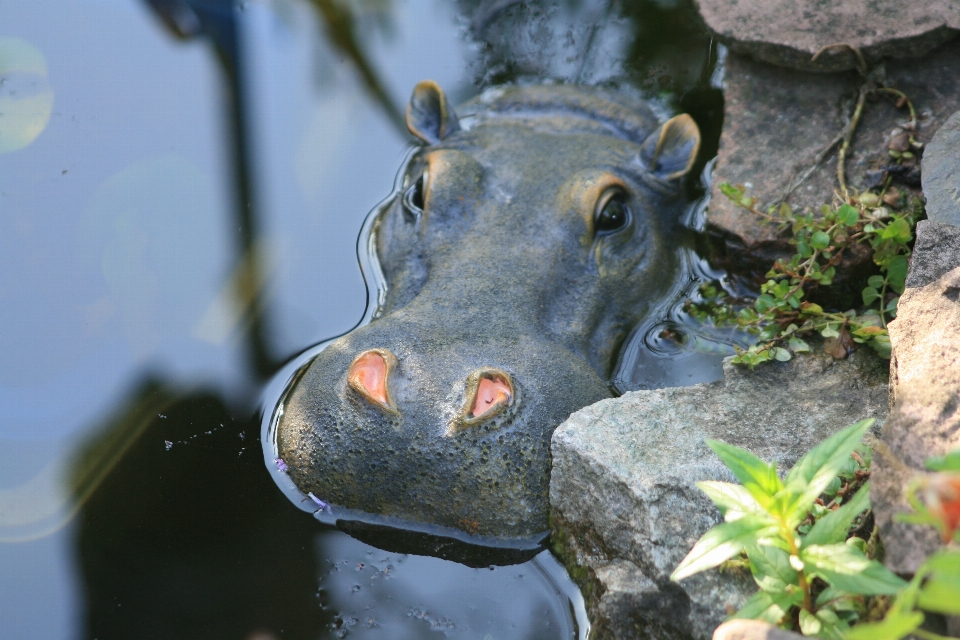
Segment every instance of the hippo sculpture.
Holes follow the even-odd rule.
[[[364,513],[385,521],[486,541],[537,539],[547,531],[551,433],[575,410],[613,395],[608,381],[620,346],[629,332],[671,286],[679,267],[674,232],[687,205],[681,178],[691,170],[701,139],[692,117],[680,114],[660,125],[648,105],[619,93],[567,85],[510,86],[490,89],[454,111],[435,82],[418,83],[406,111],[407,126],[421,143],[398,179],[396,194],[371,215],[370,240],[387,286],[372,321],[331,342],[294,375],[276,413],[275,448],[285,472],[303,494],[344,513]]]

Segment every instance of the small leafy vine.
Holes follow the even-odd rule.
[[[753,366],[769,360],[789,361],[794,354],[811,350],[804,337],[817,333],[827,339],[826,350],[842,358],[857,343],[867,344],[884,357],[889,358],[890,346],[886,325],[895,316],[899,295],[903,292],[915,223],[922,215],[922,203],[914,198],[903,211],[896,211],[887,202],[904,199],[898,190],[896,200],[867,192],[835,206],[823,205],[818,216],[810,211],[796,214],[786,202],[765,212],[757,210],[757,199],[748,195],[743,187],[723,183],[719,187],[722,193],[740,207],[793,233],[790,242],[797,252],[789,259],[777,260],[768,273],[757,297],[750,306],[739,305],[714,286],[701,287],[702,302],[689,302],[687,312],[701,319],[709,318],[718,325],[733,323],[756,337],[756,343],[738,352],[732,362]],[[868,243],[881,275],[870,276],[862,292],[863,310],[828,311],[807,297],[814,289],[832,284],[841,259],[854,243]]]

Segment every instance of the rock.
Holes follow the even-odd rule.
[[[866,417],[884,418],[887,408],[887,365],[867,349],[860,349],[847,360],[837,361],[823,354],[810,355],[785,363],[768,363],[752,371],[725,363],[725,381],[687,387],[630,392],[617,399],[605,400],[576,412],[555,431],[552,442],[553,466],[550,491],[555,550],[581,586],[599,637],[639,637],[640,629],[649,629],[643,637],[707,639],[727,615],[727,607],[738,609],[757,588],[747,573],[709,571],[673,584],[668,577],[704,532],[721,520],[718,510],[693,483],[706,479],[734,481],[732,476],[704,443],[704,438],[714,438],[749,449],[764,459],[776,461],[781,469],[788,469],[807,450],[840,428]],[[657,611],[666,609],[673,613],[658,617]]]
[[[937,131],[924,152],[922,167],[922,180],[923,190],[926,197],[926,211],[929,220],[960,226],[960,111],[953,114]]]
[[[893,357],[890,375],[892,410],[880,437],[896,460],[883,456],[874,456],[871,500],[886,552],[885,564],[898,574],[912,574],[923,560],[941,545],[938,534],[931,528],[895,522],[895,514],[908,510],[901,491],[915,474],[924,469],[924,460],[960,446],[960,297],[960,227],[922,220],[917,227],[917,238],[905,290],[898,305],[898,318],[889,325]]]
[[[960,6],[949,0],[937,0],[925,3],[905,3],[899,0],[734,0],[696,0],[700,13],[709,29],[734,52],[777,65],[799,69],[831,72],[855,69],[858,61],[848,48],[827,50],[812,62],[812,57],[825,46],[843,43],[858,48],[869,63],[884,58],[916,58],[956,36],[960,25]]]
[[[762,208],[780,201],[791,182],[814,165],[817,157],[843,129],[861,82],[857,73],[823,74],[783,69],[732,54],[726,60],[724,124],[713,180],[713,193],[707,213],[707,228],[716,250],[715,263],[732,271],[764,274],[776,258],[792,256],[793,250],[776,228],[730,202],[716,187],[721,183],[752,185],[751,194],[759,199]],[[886,82],[909,95],[920,115],[917,140],[926,143],[945,120],[960,108],[960,40],[942,46],[921,60],[887,62]],[[887,153],[891,135],[910,118],[906,109],[897,109],[891,99],[868,100],[845,165],[849,188],[861,191],[883,180],[883,170],[893,164]],[[796,211],[829,203],[838,187],[835,146],[786,199]],[[865,272],[874,269],[868,253],[863,249],[848,256],[838,272],[860,287]],[[918,170],[908,163],[893,184],[919,196]],[[859,288],[852,292],[859,299]]]
[[[718,627],[714,633],[713,640],[801,640],[804,636],[796,633],[781,629],[768,623],[757,620],[746,620],[738,619],[726,622]]]

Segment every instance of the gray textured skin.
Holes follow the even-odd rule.
[[[407,170],[405,185],[414,184],[429,163],[429,184],[420,221],[405,208],[400,193],[383,213],[374,228],[378,256],[390,288],[378,318],[335,341],[304,368],[286,399],[276,442],[298,488],[339,506],[501,538],[524,538],[547,531],[551,432],[573,411],[611,395],[607,383],[618,348],[628,332],[669,285],[678,267],[676,251],[665,238],[683,210],[678,178],[661,178],[638,161],[642,143],[659,124],[647,107],[593,91],[563,85],[492,90],[457,110],[462,117],[473,115],[469,129],[454,131],[416,153]],[[496,367],[510,374],[519,391],[513,407],[493,420],[446,436],[447,426],[464,405],[466,376],[482,367]],[[346,384],[346,372],[356,354],[371,348],[390,349],[399,363],[388,379],[396,414],[372,405]],[[597,183],[612,176],[624,182],[632,215],[631,224],[616,234],[592,233]],[[697,149],[686,146],[682,158],[660,157],[684,163]]]

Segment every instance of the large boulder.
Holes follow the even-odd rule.
[[[960,226],[960,111],[953,114],[935,133],[924,153],[922,165],[922,185],[926,200],[926,212],[929,220]]]
[[[960,227],[923,220],[917,225],[917,237],[904,293],[900,299],[897,318],[889,327],[893,355],[890,374],[892,409],[881,434],[889,455],[874,457],[871,500],[886,552],[885,563],[894,571],[905,575],[912,574],[928,555],[940,547],[939,537],[933,528],[896,522],[896,514],[908,510],[902,491],[913,476],[924,469],[924,460],[960,446],[960,289]]]
[[[856,69],[857,59],[849,48],[833,48],[812,60],[815,54],[824,47],[841,43],[857,48],[869,63],[884,58],[908,58],[921,56],[937,46],[955,37],[960,29],[960,5],[950,0],[935,0],[923,3],[904,2],[900,0],[696,0],[700,12],[709,29],[735,52],[784,67],[827,72]]]
[[[815,161],[844,128],[862,79],[854,72],[827,74],[790,70],[731,54],[726,59],[724,125],[713,180],[713,194],[707,213],[707,228],[717,249],[717,264],[735,271],[765,273],[774,259],[794,254],[785,234],[729,201],[716,187],[723,182],[748,185],[762,208],[781,201],[791,183],[808,174],[785,199],[796,211],[829,203],[838,187],[836,145],[826,153],[819,164]],[[919,113],[919,131],[914,135],[922,144],[930,141],[933,134],[960,106],[960,39],[943,46],[919,60],[891,61],[886,64],[886,83],[908,95]],[[909,119],[906,108],[898,109],[891,98],[868,100],[846,161],[847,182],[852,190],[861,191],[878,184],[892,163],[887,149],[899,126]],[[875,269],[866,249],[850,253],[839,275],[856,285],[867,270]],[[919,196],[918,170],[907,167],[894,184]]]
[[[731,474],[703,442],[708,437],[746,448],[786,470],[810,448],[840,428],[866,417],[884,419],[887,409],[887,366],[869,350],[862,348],[842,362],[821,354],[803,356],[788,363],[768,363],[752,371],[725,362],[723,381],[686,387],[630,392],[621,397],[600,402],[576,412],[555,431],[552,442],[553,466],[550,491],[554,548],[584,592],[591,618],[600,638],[709,638],[726,616],[728,608],[738,609],[757,588],[748,574],[710,570],[673,584],[668,577],[702,534],[721,520],[719,512],[694,483],[703,480],[734,480]]]

